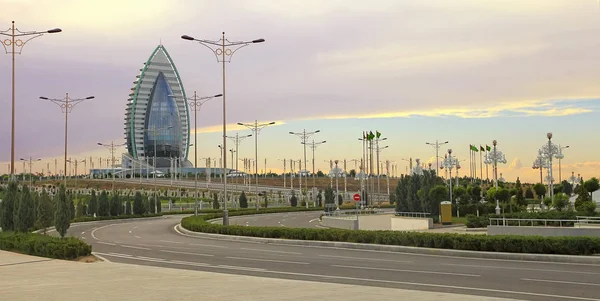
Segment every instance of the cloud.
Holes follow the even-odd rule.
[[[223,128],[222,129],[222,124],[216,124],[218,125],[214,125],[202,127],[199,127],[196,132],[194,129],[190,129],[190,135],[192,135],[197,132],[198,133],[215,133],[222,132]],[[248,128],[244,126],[236,124],[229,124],[226,126],[228,132],[235,131],[248,130]],[[274,121],[276,123],[271,126],[280,126],[286,124],[286,122],[282,120],[278,121]],[[260,127],[260,122],[259,125]]]
[[[509,166],[509,169],[520,169],[524,166],[519,158],[515,158],[511,163]]]

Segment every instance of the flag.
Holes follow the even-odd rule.
[[[488,152],[491,151],[491,147],[488,145],[486,145],[486,149]]]
[[[373,131],[370,131],[367,138],[368,140],[372,140],[376,137],[375,136],[372,132]]]
[[[470,150],[476,152],[478,152],[478,150],[476,146],[472,145],[470,145]]]
[[[484,147],[480,145],[480,150],[481,152],[485,152],[485,151]]]
[[[381,135],[381,133],[377,131],[376,132],[376,138],[378,138],[379,139]]]

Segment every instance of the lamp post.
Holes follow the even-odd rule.
[[[45,97],[40,97],[40,99],[47,100],[52,102],[58,105],[65,114],[65,130],[64,153],[64,167],[65,175],[64,184],[66,189],[67,183],[67,179],[66,175],[67,171],[67,154],[68,132],[68,115],[76,105],[86,100],[92,99],[96,98],[93,96],[89,96],[85,98],[81,98],[75,99],[70,98],[68,93],[66,93],[66,97],[63,99],[52,99]]]
[[[157,189],[156,177],[157,171],[156,167],[157,165],[156,161],[157,159],[157,145],[156,147],[158,137],[157,136],[158,132],[165,130],[167,130],[173,128],[173,126],[170,126],[162,128],[156,128],[156,124],[151,127],[153,128],[143,129],[144,128],[138,129],[143,131],[147,134],[152,132],[154,148],[153,159],[153,186],[154,194],[155,214],[159,213],[158,212],[158,201],[156,189]]]
[[[574,172],[572,172],[572,174],[570,178],[569,179],[570,184],[571,182],[572,187],[572,191],[574,191],[576,185],[580,185],[581,179],[580,175],[576,176],[574,176]]]
[[[314,138],[311,143],[307,143],[312,150],[312,170],[313,186],[313,190],[312,188],[314,199],[314,203],[316,207],[316,191],[315,168],[315,151],[318,146],[322,144],[326,143],[326,141],[316,142],[315,143]],[[306,141],[301,143],[306,145]]]
[[[222,152],[226,151],[226,88],[225,63],[230,62],[233,55],[239,49],[254,43],[261,43],[265,41],[263,38],[250,41],[241,41],[231,42],[225,38],[225,32],[222,33],[222,38],[216,41],[196,39],[190,36],[186,35],[181,36],[182,39],[191,41],[195,41],[208,48],[215,54],[218,62],[222,63],[222,74],[223,90],[222,94],[223,102],[223,132],[222,136],[223,142]],[[225,225],[229,225],[229,218],[226,203],[225,201],[223,223]],[[226,177],[224,177],[223,184],[224,195],[227,196],[227,184]],[[226,162],[226,153],[223,153],[223,169],[222,173],[225,174]]]
[[[452,203],[452,169],[460,166],[459,162],[457,158],[452,156],[452,149],[448,149],[448,153],[445,157],[442,163],[441,169],[446,168],[447,171],[448,169],[449,175],[449,190],[450,202]]]
[[[377,197],[379,208],[381,204],[380,182],[380,163],[379,156],[380,152],[389,147],[390,146],[379,147],[379,141],[387,140],[387,138],[384,138],[380,139],[376,139],[376,151],[377,171]]]
[[[335,197],[336,211],[338,211],[340,210],[339,205],[339,193],[338,176],[339,172],[338,165],[339,160],[336,160],[334,161],[335,165],[335,169],[336,187],[336,193]]]
[[[113,142],[112,140],[110,144],[105,144],[98,142],[97,145],[105,147],[110,151],[111,155],[111,161],[112,179],[113,177],[112,186],[112,190],[114,194],[115,174],[115,160],[114,153],[116,148],[126,145],[126,143],[120,144],[114,144],[114,140]]]
[[[217,94],[213,96],[203,97],[198,97],[196,91],[194,91],[194,97],[188,98],[189,102],[189,107],[194,110],[194,156],[195,178],[195,205],[194,214],[197,215],[198,213],[198,175],[197,171],[198,167],[197,162],[197,114],[200,109],[202,105],[211,99],[223,96],[221,94]]]
[[[409,171],[412,172],[413,166],[413,159],[411,156],[409,159],[401,158],[401,160],[408,162],[409,162]],[[437,168],[439,169],[439,165]],[[437,172],[436,170],[436,174],[437,176]]]
[[[438,169],[439,171],[439,150],[442,145],[450,143],[447,141],[441,143],[437,140],[436,139],[435,143],[426,142],[426,145],[429,145],[435,148],[436,152],[436,174]],[[411,168],[412,170],[412,165]]]
[[[305,170],[307,165],[306,162],[306,142],[308,138],[315,134],[320,132],[320,130],[318,130],[311,132],[306,132],[306,129],[304,129],[303,132],[298,133],[289,131],[289,134],[297,136],[302,139],[301,140],[301,144],[303,144],[304,154],[304,158],[302,162],[303,164],[300,165],[299,176],[299,182],[300,194],[302,197],[302,165],[304,165]],[[306,205],[308,209],[308,202],[306,202]],[[307,183],[305,183],[305,187],[307,187]]]
[[[239,125],[244,126],[252,131],[255,138],[255,166],[256,194],[258,200],[259,189],[258,178],[259,180],[258,171],[258,136],[261,130],[266,127],[275,124],[275,122],[263,123],[259,124],[257,120],[256,119],[254,123],[247,124],[243,123],[236,123]],[[259,210],[259,205],[257,200],[256,205],[256,209]],[[247,136],[248,137],[252,135]],[[265,172],[266,174],[266,169]]]
[[[14,180],[15,146],[15,54],[21,54],[26,43],[33,39],[41,36],[46,33],[59,33],[63,30],[56,28],[41,32],[37,31],[29,31],[25,32],[21,31],[15,27],[15,21],[12,21],[12,27],[4,31],[0,31],[0,35],[10,37],[10,39],[6,39],[1,42],[6,54],[11,54],[12,58],[12,73],[11,78],[12,86],[11,84],[12,96],[12,107],[11,116],[12,120],[11,125],[11,159],[10,172],[11,180]],[[23,39],[20,37],[26,37]]]
[[[32,165],[34,161],[41,161],[41,159],[32,159],[32,157],[29,157],[29,159],[20,158],[21,162],[22,160],[25,165],[25,162],[29,161],[29,166],[30,176],[29,178],[30,182],[30,186],[32,186]],[[25,171],[24,169],[24,173],[25,175]]]
[[[505,154],[497,149],[497,141],[493,139],[493,147],[492,151],[488,152],[485,160],[486,164],[493,164],[494,186],[497,192],[498,186],[498,175],[497,164],[500,163],[506,164],[507,162],[506,157],[505,159]],[[496,209],[495,207],[496,214],[500,214],[501,212],[498,199],[496,197]]]
[[[549,180],[548,185],[549,192],[551,200],[553,201],[554,193],[553,189],[554,185],[553,177],[552,162],[553,157],[562,157],[562,153],[559,146],[551,142],[552,137],[552,133],[547,133],[547,138],[548,140],[547,144],[543,145],[541,149],[541,155],[544,156],[547,161],[548,165],[548,176],[547,176]]]
[[[559,183],[562,183],[562,172],[561,161],[564,157],[564,155],[562,152],[562,150],[570,147],[569,145],[565,146],[560,146],[559,144],[559,152],[556,156],[557,160],[558,158],[559,166]]]

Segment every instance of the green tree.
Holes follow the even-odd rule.
[[[14,220],[15,224],[15,230],[21,232],[28,232],[34,225],[35,220],[34,217],[34,206],[31,194],[29,188],[25,185],[24,185],[20,194],[19,201],[18,210]]]
[[[154,214],[156,210],[155,204],[156,198],[153,194],[151,197],[150,195],[147,202],[148,206],[146,206],[146,212],[152,214]]]
[[[98,199],[98,203],[97,216],[109,216],[110,211],[109,213],[110,207],[109,202],[108,195],[106,191],[102,191]]]
[[[113,192],[112,196],[110,200],[110,207],[109,205],[110,216],[116,216],[120,215],[122,207],[122,206],[118,192]]]
[[[81,217],[85,214],[84,209],[84,205],[83,200],[79,199],[78,201],[77,199],[76,213],[76,217]]]
[[[527,204],[526,200],[525,199],[525,194],[524,196],[522,185],[519,178],[517,178],[515,185],[516,192],[515,196],[515,200],[518,205],[521,206],[526,206]]]
[[[294,191],[292,189],[292,194],[290,199],[290,203],[291,207],[297,207],[298,203],[298,201]]]
[[[600,188],[600,184],[598,179],[596,177],[592,177],[592,178],[584,182],[583,186],[584,186],[586,190],[590,193],[591,197],[593,197],[593,192],[594,192]]]
[[[145,210],[143,202],[143,198],[140,192],[136,192],[133,203],[133,214],[136,215],[143,215],[145,212]]]
[[[95,214],[97,214],[98,207],[98,203],[95,190],[92,190],[91,192],[91,196],[88,205],[88,214],[92,216]]]
[[[574,206],[575,204],[575,209],[580,212],[590,212],[590,209],[593,206],[595,210],[595,204],[592,200],[592,199],[585,186],[586,185],[580,185],[578,188],[578,195],[575,201]],[[592,210],[591,210],[592,213],[594,211]]]
[[[323,197],[322,193],[323,193],[322,189],[319,189],[318,192],[316,199],[317,199],[317,205],[318,207],[322,207],[323,206],[322,201],[323,201]]]
[[[242,191],[239,197],[239,204],[240,208],[248,208],[248,200],[246,195],[244,191]]]
[[[527,187],[527,189],[525,191],[525,198],[528,199],[533,199],[535,197],[534,194],[533,189],[532,191],[531,187]]]
[[[533,191],[534,189],[536,196],[537,194],[538,199],[542,200],[544,195],[545,195],[547,191],[546,186],[540,183],[538,183],[533,186]]]
[[[18,187],[16,181],[9,181],[8,187],[4,195],[2,203],[0,203],[0,227],[5,231],[10,231],[14,230],[14,213],[15,203],[17,202],[18,194]]]
[[[553,207],[558,211],[562,211],[568,208],[570,204],[569,201],[569,197],[567,194],[563,193],[559,193],[554,196]]]
[[[160,201],[160,199],[159,197],[156,201],[157,205],[156,209],[158,214],[160,214],[162,211],[162,205]]]
[[[486,197],[487,201],[494,201],[496,200],[496,196],[497,190],[495,187],[490,187],[486,192]]]
[[[70,208],[64,185],[60,185],[58,193],[55,202],[55,219],[54,217],[56,231],[60,234],[61,237],[64,237],[67,231],[70,226]]]
[[[43,189],[36,208],[36,220],[35,225],[37,229],[42,229],[45,235],[47,228],[51,226],[54,220],[54,209],[52,201],[45,189]]]
[[[332,210],[331,205],[329,206],[326,205],[330,204],[334,204],[335,202],[335,195],[331,186],[329,186],[325,189],[324,194],[324,196],[326,208],[325,211],[328,212]]]
[[[132,215],[131,201],[128,198],[127,201],[125,203],[125,215]]]
[[[448,201],[449,195],[448,188],[444,185],[437,185],[429,191],[429,197],[431,201],[430,208],[422,208],[426,211],[428,210],[431,214],[431,216],[438,216],[440,213],[440,204],[444,201]]]
[[[351,169],[349,172],[349,177],[354,178],[356,177],[356,171],[355,169]]]
[[[458,203],[461,205],[466,205],[469,203],[469,199],[470,199],[467,193],[467,190],[462,186],[456,186],[454,187],[453,188],[453,197],[456,201]]]
[[[263,193],[264,199],[264,208],[268,208],[268,193],[266,191]]]
[[[572,184],[567,181],[568,180],[564,180],[561,182],[562,188],[562,192],[568,195],[571,195],[572,191],[573,193],[573,188]]]
[[[482,190],[480,186],[478,185],[473,185],[475,186],[470,186],[468,187],[467,188],[469,191],[469,187],[470,187],[470,193],[471,199],[473,203],[479,202],[479,201],[481,198],[481,194]]]
[[[67,199],[67,203],[69,210],[69,219],[72,220],[75,216],[75,203],[73,200],[73,195],[72,191],[67,191],[67,195],[66,193]]]
[[[212,200],[213,209],[219,209],[220,207],[219,198],[218,200],[218,195],[217,193],[213,193],[213,202]]]

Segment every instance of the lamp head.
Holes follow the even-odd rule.
[[[271,125],[275,124],[275,122],[270,122],[269,125]]]
[[[224,95],[220,94],[219,94],[212,96],[216,98],[217,97],[221,97]]]
[[[38,98],[45,100],[49,100],[47,99],[49,98],[41,96],[41,97]]]
[[[58,28],[53,28],[55,29],[51,29],[46,32],[48,33],[58,33],[62,32],[62,29]]]
[[[182,35],[181,38],[185,40],[189,40],[191,41],[196,40],[192,37],[187,35]]]
[[[96,97],[92,96],[87,97],[85,98],[86,100],[89,99],[93,99]]]
[[[497,146],[497,140],[493,140],[493,146]]]
[[[260,43],[265,42],[265,39],[261,38],[259,39],[253,40],[252,43]]]
[[[549,132],[548,134],[547,132],[547,137],[549,140],[552,139],[552,135],[553,136],[551,132]]]

